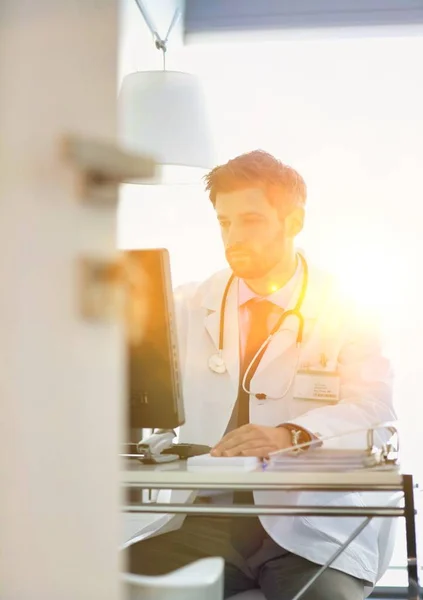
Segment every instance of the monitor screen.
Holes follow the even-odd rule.
[[[127,286],[126,305],[127,372],[129,429],[152,428],[172,429],[184,423],[184,414],[176,332],[169,254],[166,249],[154,249],[150,250],[133,250],[124,252],[123,261],[125,278]]]

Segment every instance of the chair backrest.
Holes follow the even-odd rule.
[[[182,568],[165,575],[157,576],[148,576],[125,573],[122,578],[125,584],[127,600],[223,600],[223,584],[224,560],[218,556],[199,560]]]

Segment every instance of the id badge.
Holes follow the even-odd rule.
[[[306,400],[330,403],[338,403],[340,395],[340,377],[336,371],[305,370],[301,370],[297,372],[294,385],[294,399],[301,400]]]

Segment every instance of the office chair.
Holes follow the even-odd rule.
[[[136,575],[127,573],[123,575],[127,600],[223,600],[223,580],[224,560],[218,556],[199,560],[173,572],[162,576],[152,576]]]

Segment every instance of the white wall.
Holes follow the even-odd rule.
[[[122,333],[118,325],[93,325],[82,321],[77,310],[76,283],[76,258],[85,253],[112,256],[115,246],[116,210],[83,207],[76,198],[70,170],[58,159],[58,138],[67,131],[114,139],[115,135],[117,38],[117,5],[115,0],[36,0],[2,0],[0,7],[0,245],[0,395],[1,399],[0,442],[1,489],[0,498],[0,596],[6,600],[70,600],[83,599],[114,600],[118,598],[118,556],[116,551],[120,538],[117,453],[123,395]]]

